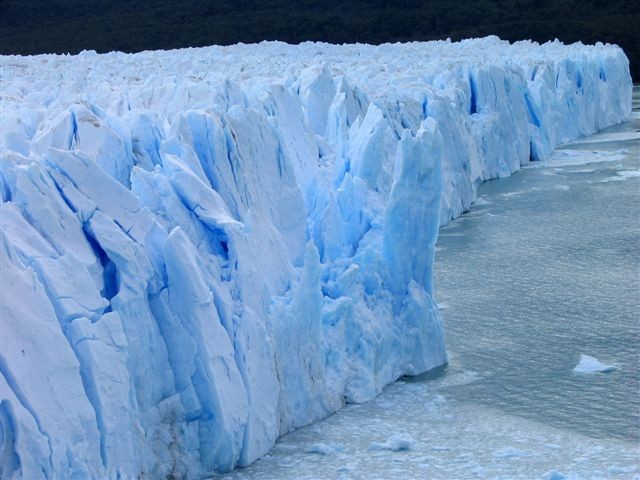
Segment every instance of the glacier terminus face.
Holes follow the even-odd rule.
[[[557,145],[625,120],[631,113],[631,82],[627,57],[618,46],[520,42],[513,44],[492,37],[472,40],[380,45],[283,44],[277,42],[132,54],[84,52],[76,56],[1,57],[1,242],[0,461],[2,478],[196,478],[248,465],[269,451],[279,436],[331,414],[346,403],[367,401],[400,376],[418,374],[447,362],[440,315],[433,299],[433,260],[439,227],[469,209],[483,180],[510,175],[526,163],[547,158]]]

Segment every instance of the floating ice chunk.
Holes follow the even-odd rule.
[[[543,475],[542,478],[544,480],[563,480],[567,477],[562,473],[555,470],[551,470]]]
[[[414,450],[418,442],[413,437],[407,433],[398,434],[390,436],[384,443],[372,442],[368,449],[371,451],[379,450],[402,451]]]
[[[473,204],[473,205],[477,207],[479,206],[483,206],[491,204],[491,202],[484,197],[478,197]]]
[[[506,459],[517,458],[523,457],[528,455],[527,452],[518,449],[513,447],[507,447],[493,453],[493,456],[496,458]]]
[[[617,132],[596,134],[586,138],[577,140],[571,143],[571,145],[583,145],[608,142],[615,142],[630,141],[640,139],[640,133],[633,131],[629,132]]]
[[[626,467],[614,466],[609,466],[607,469],[608,473],[615,474],[627,474],[635,472],[638,468],[638,466],[634,464]]]
[[[616,172],[616,176],[608,177],[600,181],[602,183],[615,182],[622,181],[626,180],[630,178],[636,178],[640,177],[640,170],[624,170]]]
[[[353,465],[349,464],[346,464],[341,466],[336,469],[337,472],[350,472],[356,469],[355,468]]]
[[[560,449],[561,447],[560,445],[551,443],[547,443],[544,445],[546,448],[553,449]]]
[[[319,442],[311,445],[305,449],[306,454],[307,453],[322,455],[331,455],[335,453],[340,452],[344,450],[344,446],[341,444],[332,442],[326,443]]]
[[[436,451],[446,451],[450,450],[450,447],[444,446],[433,446],[432,445],[431,450]]]
[[[580,361],[577,366],[573,369],[574,372],[583,373],[607,373],[615,371],[617,368],[617,366],[613,364],[608,365],[601,362],[597,359],[593,357],[586,355],[582,354]]]
[[[440,385],[442,389],[443,388],[454,386],[459,386],[464,385],[475,382],[481,378],[478,372],[472,371],[465,371],[465,372],[449,374],[444,377],[443,378]]]
[[[601,162],[605,162],[609,163],[622,160],[629,152],[625,149],[621,149],[613,151],[576,149],[567,149],[563,148],[557,150],[546,160],[542,162],[533,162],[526,166],[529,168],[564,167],[566,166],[582,165]]]

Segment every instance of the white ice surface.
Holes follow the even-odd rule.
[[[469,209],[482,180],[509,175],[531,160],[546,159],[555,146],[628,118],[631,110],[631,85],[627,59],[619,47],[501,42],[495,37],[455,43],[439,42],[373,46],[269,43],[134,54],[85,52],[76,56],[1,57],[0,180],[2,333],[0,420],[2,427],[2,470],[5,477],[51,478],[196,477],[247,465],[270,450],[278,436],[323,417],[348,403],[369,400],[400,375],[420,373],[447,361],[438,309],[432,298],[432,265],[438,226]]]

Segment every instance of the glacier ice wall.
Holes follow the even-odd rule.
[[[248,464],[267,452],[281,434],[330,414],[347,402],[364,402],[401,375],[416,374],[447,362],[440,317],[433,299],[432,270],[438,226],[469,209],[481,181],[510,174],[529,161],[544,159],[558,144],[624,120],[631,112],[631,83],[626,56],[618,47],[504,42],[493,39],[372,46],[268,43],[134,54],[84,52],[77,56],[2,57],[1,148],[1,242],[0,463],[2,478],[134,478],[195,477]]]

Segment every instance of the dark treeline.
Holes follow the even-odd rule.
[[[105,52],[115,50],[132,52],[149,49],[165,49],[216,44],[251,43],[265,40],[279,40],[295,43],[307,40],[320,40],[334,43],[357,42],[375,43],[450,38],[454,40],[494,34],[508,40],[533,39],[541,42],[558,38],[566,42],[582,41],[586,43],[605,42],[620,44],[630,58],[633,78],[640,82],[640,3],[636,0],[386,0],[323,0],[188,0],[0,0],[0,54],[76,53],[84,49]]]

